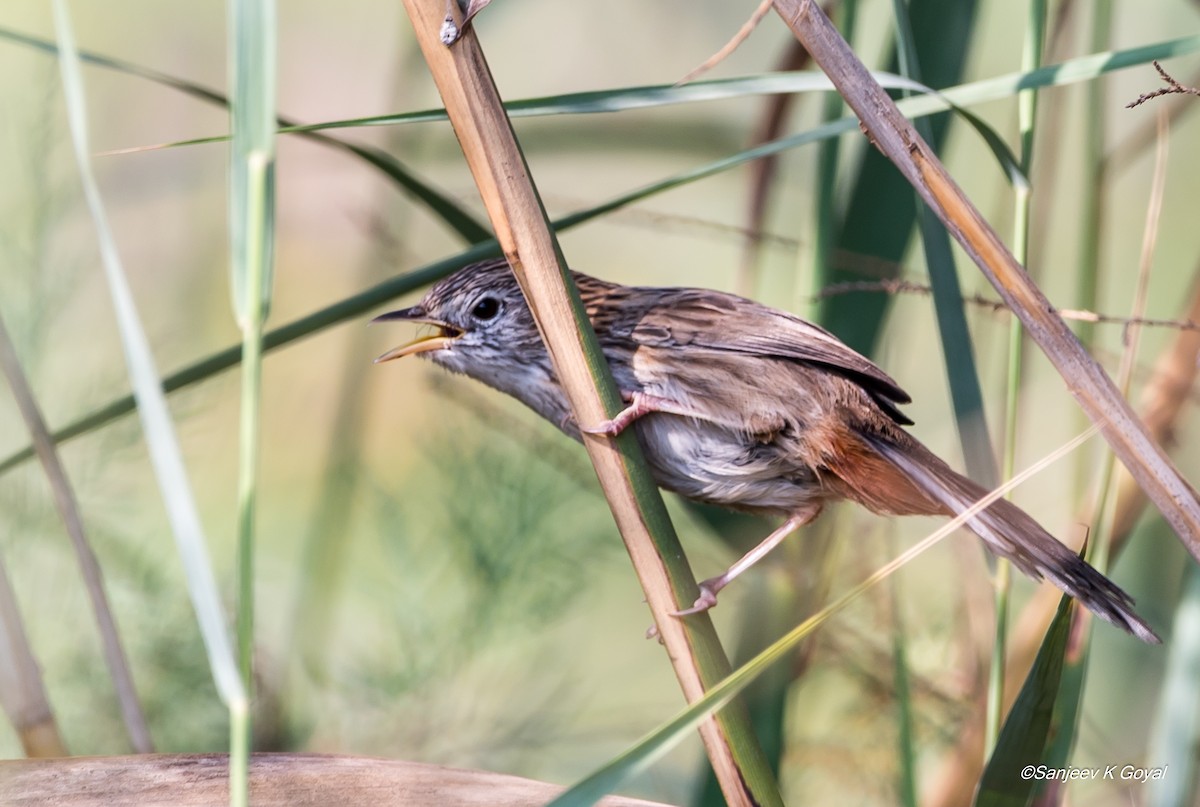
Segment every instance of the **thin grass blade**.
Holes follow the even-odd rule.
[[[936,215],[903,183],[916,206],[917,218],[930,280],[935,311],[957,428],[969,476],[987,488],[994,487],[997,481],[997,465],[989,434],[981,387],[949,234]],[[909,6],[899,0],[893,3],[897,29],[897,56],[903,75],[915,81],[923,81]],[[994,155],[1009,177],[1021,175],[1009,150],[992,129],[971,115],[969,120],[993,151]],[[927,143],[938,141],[933,124],[928,118],[919,118],[914,125]],[[969,18],[948,20],[950,25],[970,24]]]
[[[232,707],[245,708],[246,696],[239,678],[195,502],[192,495],[160,379],[123,270],[91,166],[88,145],[85,95],[66,0],[53,0],[63,86],[74,152],[86,199],[96,227],[102,262],[116,313],[126,359],[148,449],[180,556],[213,676],[221,698]]]
[[[893,622],[892,639],[893,682],[897,716],[897,748],[900,768],[897,786],[900,803],[906,807],[917,807],[918,801],[917,760],[917,748],[915,740],[913,698],[908,657],[908,636],[902,608],[903,598],[900,594],[900,580],[889,580],[888,593]]]
[[[1007,656],[1007,641],[1011,584],[1011,565],[1005,558],[996,563],[995,586],[996,627],[989,679],[987,724],[985,730],[985,753],[989,755],[998,735],[1003,702],[1004,662]],[[1023,372],[1024,329],[1019,319],[1015,317],[1009,322],[1008,355],[1008,369],[1006,382],[1004,443],[1001,474],[1008,475],[1014,466],[1019,422],[1019,394]],[[1043,0],[1030,0],[1028,7],[1021,67],[1028,72],[1041,65],[1045,34],[1046,9]],[[1036,90],[1025,88],[1017,94],[1018,122],[1020,133],[1020,169],[1027,175],[1032,165],[1037,98]],[[1032,209],[1031,188],[1027,184],[1015,187],[1014,210],[1013,254],[1021,265],[1028,266],[1030,227]]]
[[[961,85],[945,82],[948,88],[935,91],[890,72],[872,70],[872,76],[886,89],[908,89],[929,94],[915,97],[899,105],[906,116],[915,117],[946,111],[954,106],[966,107],[1014,96],[1019,90],[1063,86],[1091,80],[1113,72],[1200,51],[1200,34],[1123,50],[1091,54],[1028,72],[1014,72]],[[684,85],[648,85],[506,101],[505,108],[511,118],[536,117],[569,114],[597,114],[745,97],[751,95],[824,91],[831,89],[826,76],[819,71],[796,71],[723,79],[706,80]],[[446,121],[444,108],[280,127],[280,133],[300,133],[336,129]],[[228,134],[165,144],[161,147],[226,141]],[[5,29],[0,28],[0,38],[5,37]]]
[[[330,147],[347,151],[383,173],[405,192],[425,205],[469,244],[485,240],[490,236],[490,231],[462,206],[420,178],[394,157],[381,149],[347,142],[307,129],[294,120],[279,115],[276,119],[278,127],[284,127]],[[208,87],[126,61],[86,51],[79,51],[79,59],[90,64],[148,80],[178,91],[204,102],[228,108],[229,100],[226,96]],[[35,48],[51,54],[57,54],[57,46],[52,42],[0,26],[0,39]]]
[[[269,312],[274,266],[275,218],[276,56],[277,16],[274,0],[231,0],[229,17],[232,140],[229,193],[231,280],[235,316],[242,333],[242,378],[238,473],[238,592],[237,615],[238,655],[243,687],[252,694],[254,682],[254,594],[255,522],[260,434],[261,387],[264,323]],[[230,783],[233,804],[245,804],[248,800],[249,757],[252,741],[250,714],[246,712],[231,719]]]

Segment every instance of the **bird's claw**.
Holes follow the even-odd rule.
[[[619,435],[632,423],[640,417],[654,411],[659,411],[664,400],[638,392],[622,390],[621,396],[624,401],[629,402],[629,406],[623,409],[612,418],[604,421],[594,426],[580,428],[583,433],[611,437],[615,437]]]
[[[618,436],[624,429],[624,424],[620,423],[618,418],[612,418],[604,421],[592,427],[581,427],[581,431],[588,434],[603,436],[614,437]]]
[[[720,588],[711,584],[713,581],[706,580],[699,584],[700,594],[691,607],[673,612],[672,616],[682,617],[701,613],[710,609],[717,604],[717,594]]]

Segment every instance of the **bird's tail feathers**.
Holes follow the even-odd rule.
[[[1011,502],[1000,498],[969,519],[965,526],[980,537],[995,554],[1008,559],[1024,573],[1035,579],[1045,578],[1100,617],[1148,643],[1160,643],[1159,637],[1133,610],[1133,600],[1127,593],[1043,529],[1035,520]],[[988,494],[984,488],[956,472],[913,438],[902,446],[884,437],[864,436],[867,443],[917,487],[924,497],[938,504],[941,514],[957,516]]]

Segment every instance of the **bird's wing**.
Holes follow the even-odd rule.
[[[661,304],[649,308],[633,328],[631,336],[637,344],[665,348],[677,346],[734,352],[817,364],[857,382],[874,395],[897,404],[909,403],[912,399],[891,377],[869,360],[846,345],[831,333],[796,316],[732,295],[700,289],[679,289],[664,297]]]

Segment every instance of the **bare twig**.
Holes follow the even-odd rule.
[[[1200,89],[1183,85],[1168,73],[1156,59],[1153,63],[1156,70],[1167,86],[1148,93],[1144,93],[1132,102],[1126,105],[1126,108],[1134,108],[1148,101],[1162,96],[1182,94],[1200,96]]]
[[[1107,153],[1104,157],[1102,171],[1117,171],[1135,164],[1135,158],[1155,143],[1157,124],[1155,120],[1146,120]],[[1169,122],[1173,124],[1186,113],[1191,112],[1198,106],[1188,103],[1186,97],[1177,94],[1159,105],[1168,108]],[[1200,70],[1192,75],[1192,85],[1200,83]]]
[[[1113,324],[1127,327],[1158,327],[1177,330],[1200,331],[1200,322],[1192,320],[1183,320],[1113,315],[1077,309],[1053,309],[1058,315],[1067,320],[1086,322],[1098,324]],[[847,282],[829,285],[813,298],[820,299],[854,293],[916,294],[927,295],[932,293],[931,287],[927,284],[900,278],[879,280]],[[963,303],[994,311],[1009,311],[1008,306],[1004,302],[976,294],[960,297]]]
[[[717,65],[735,51],[755,29],[764,17],[770,12],[774,0],[761,0],[760,4],[739,30],[724,46],[678,81],[676,86],[684,85],[694,80]]]

